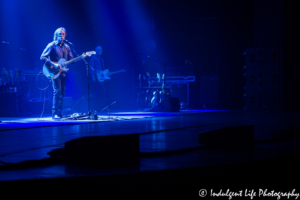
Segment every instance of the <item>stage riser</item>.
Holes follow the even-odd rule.
[[[253,148],[254,146],[254,126],[252,125],[247,125],[249,126],[244,126],[228,127],[199,134],[199,143],[203,144],[205,146],[215,148],[234,149]]]
[[[69,141],[65,143],[65,154],[66,158],[69,162],[83,165],[104,166],[102,167],[111,166],[117,166],[132,165],[139,164],[139,152],[140,148],[139,143],[139,135],[114,135],[112,136],[105,136],[85,137]]]

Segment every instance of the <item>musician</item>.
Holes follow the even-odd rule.
[[[61,67],[57,62],[62,58],[63,58],[67,61],[73,58],[73,56],[70,48],[65,42],[64,44],[64,40],[66,36],[66,29],[62,27],[59,27],[54,33],[54,41],[48,44],[46,48],[44,50],[40,58],[44,63],[45,64],[54,66],[56,68],[60,69]],[[62,118],[63,99],[65,95],[66,83],[68,74],[66,73],[68,72],[63,71],[58,78],[54,79],[52,79],[52,85],[54,90],[53,95],[52,118],[52,119],[56,120]]]
[[[95,47],[96,55],[93,55],[90,60],[89,64],[91,68],[90,69],[90,73],[92,81],[91,88],[91,92],[93,95],[92,105],[93,107],[92,108],[97,110],[100,111],[106,106],[107,106],[106,102],[107,97],[106,88],[104,82],[99,82],[97,79],[97,71],[100,70],[105,70],[104,61],[102,57],[102,47],[100,46]],[[107,74],[110,75],[110,73]]]

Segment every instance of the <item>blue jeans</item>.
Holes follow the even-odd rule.
[[[63,100],[65,95],[65,91],[67,79],[67,76],[61,75],[56,79],[54,79],[52,80],[53,92],[53,102],[52,111],[52,115],[59,114],[57,115],[61,115],[62,110],[63,106]]]

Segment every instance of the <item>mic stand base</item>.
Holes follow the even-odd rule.
[[[87,78],[88,88],[87,87],[88,95],[88,114],[86,114],[82,116],[78,116],[77,119],[83,118],[86,117],[88,118],[86,119],[93,120],[91,119],[96,120],[98,119],[97,112],[93,114],[92,113],[90,107],[90,86],[89,75],[89,71],[90,67],[88,62],[83,58],[82,60],[83,60],[86,65],[87,74]],[[75,51],[74,46],[72,43],[68,43],[72,45],[70,46],[74,52],[78,56],[80,55]]]
[[[106,119],[113,119],[111,118],[110,117],[110,107],[117,103],[116,101],[111,104],[102,109],[101,112],[105,110],[106,109],[108,109],[108,113],[109,117]],[[105,119],[104,117],[103,119]]]
[[[72,115],[69,117],[63,118],[60,120],[98,120],[97,112],[95,110],[93,113],[89,111],[88,113],[84,113],[83,115],[78,115],[72,116]]]

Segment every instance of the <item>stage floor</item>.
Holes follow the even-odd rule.
[[[0,181],[41,179],[109,175],[189,168],[240,163],[287,156],[300,155],[300,150],[299,146],[300,142],[298,135],[281,135],[300,126],[300,112],[261,112],[239,111],[224,111],[200,110],[198,111],[190,111],[158,113],[144,112],[122,112],[112,111],[110,115],[99,113],[99,120],[78,120],[52,121],[50,116],[38,117],[27,117],[1,118],[0,129]],[[71,140],[88,136],[128,135],[126,134],[139,134],[141,158],[139,165],[128,167],[97,168],[80,166],[65,163],[47,164],[44,161],[51,157],[47,154],[53,150],[63,148],[65,143]],[[199,134],[226,127],[241,126],[254,125],[254,133],[255,147],[250,150],[229,150],[205,148],[199,141]],[[282,138],[274,143],[273,138]]]

